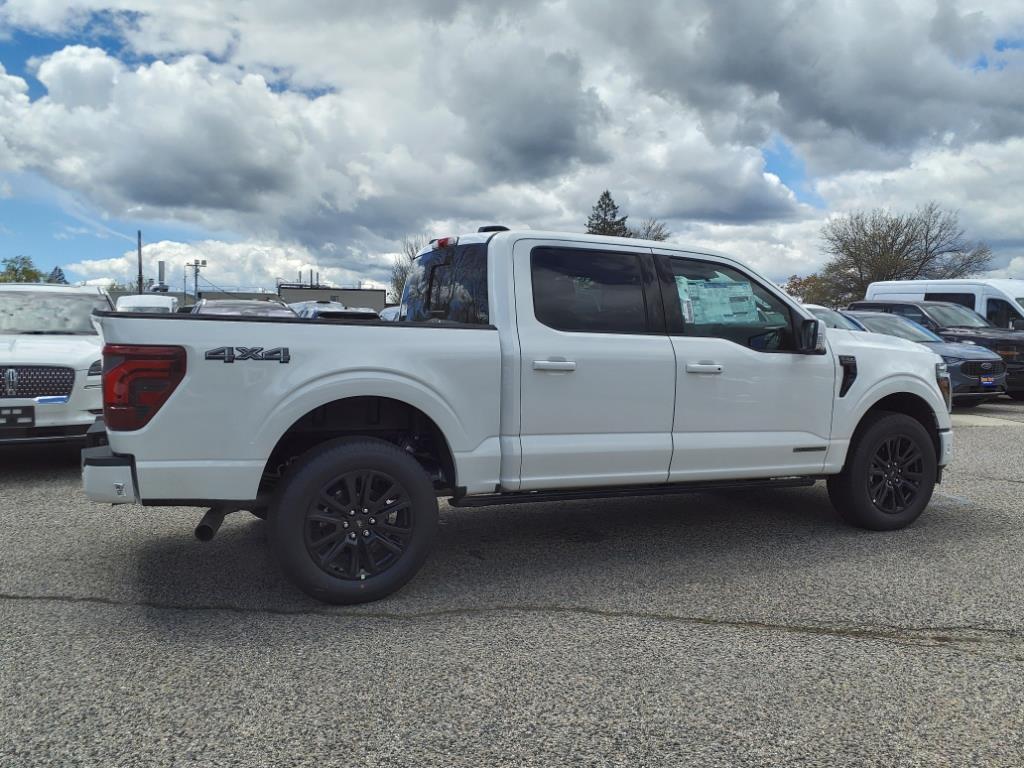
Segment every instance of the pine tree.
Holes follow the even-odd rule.
[[[47,283],[63,284],[64,285],[68,284],[68,282],[61,267],[58,266],[53,268],[46,280]]]
[[[630,237],[630,232],[626,223],[628,216],[619,217],[619,210],[608,190],[604,190],[588,218],[586,233],[624,237]]]

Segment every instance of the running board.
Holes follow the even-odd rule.
[[[569,489],[562,491],[527,491],[455,497],[449,499],[449,506],[462,508],[586,499],[597,499],[698,493],[710,491],[812,486],[818,477],[800,476],[750,480],[682,483],[612,487],[601,487],[586,489]]]

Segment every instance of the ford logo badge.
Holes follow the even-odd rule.
[[[989,370],[992,368],[992,364],[989,362],[983,362],[981,365],[981,369],[984,370]]]

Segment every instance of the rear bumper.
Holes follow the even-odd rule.
[[[94,425],[88,429],[87,446],[81,453],[82,479],[84,492],[91,501],[118,504],[138,502],[138,496],[133,457],[114,454],[106,442],[106,434],[102,419],[97,419]]]

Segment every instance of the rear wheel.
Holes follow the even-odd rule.
[[[918,517],[930,501],[937,474],[937,464],[935,448],[930,436],[921,424],[909,416],[890,412],[878,412],[866,416],[851,445],[845,468],[840,474],[829,477],[827,484],[830,499],[841,516],[852,525],[873,530],[893,530],[907,526]]]
[[[436,532],[438,516],[436,497],[429,477],[412,457],[392,444],[373,439],[343,439],[323,445],[294,463],[280,485],[268,521],[269,542],[287,576],[308,595],[328,603],[347,604],[377,600],[397,590],[414,576],[429,554]]]

